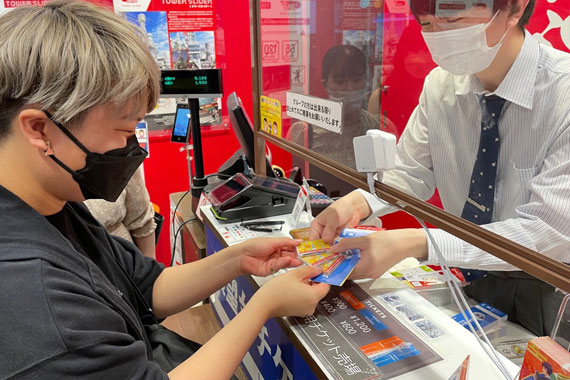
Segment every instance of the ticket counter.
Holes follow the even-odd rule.
[[[380,279],[355,283],[349,281],[342,287],[333,287],[328,295],[320,302],[314,315],[298,318],[278,318],[269,320],[243,360],[242,367],[250,379],[369,379],[373,378],[392,379],[448,379],[469,355],[470,375],[474,378],[500,378],[501,374],[491,362],[470,332],[449,317],[458,311],[451,305],[442,308],[434,306],[424,298],[399,283],[384,276]],[[210,297],[213,309],[220,324],[225,325],[239,312],[255,292],[268,278],[241,276]],[[219,224],[207,205],[200,209],[205,225],[208,255],[250,238],[268,236],[267,232],[255,232],[240,228],[239,223]],[[528,340],[534,336],[507,321],[508,328],[499,341]],[[286,221],[283,230],[270,236],[287,236],[290,229],[288,215],[266,219]],[[518,365],[502,357],[504,363],[514,376],[518,371]],[[393,348],[388,355],[377,355],[385,351],[387,346]]]

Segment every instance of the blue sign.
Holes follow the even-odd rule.
[[[317,379],[305,361],[276,321],[275,319],[269,319],[260,332],[257,338],[242,361],[242,366],[250,380],[271,380],[275,379],[286,380],[313,380]],[[219,322],[223,325],[227,324],[245,305],[253,295],[255,290],[245,276],[241,276],[227,285],[218,292],[213,303],[213,309]],[[206,224],[207,255],[220,251],[224,247],[211,230]]]

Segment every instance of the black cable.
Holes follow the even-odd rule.
[[[190,190],[187,190],[178,201],[174,209],[174,211],[172,215],[170,230],[174,230],[174,222],[176,218],[176,213],[178,208],[182,201],[190,192]]]
[[[178,201],[174,208],[173,217],[171,221],[171,225],[170,227],[172,231],[174,228],[174,221],[176,217],[176,213],[182,201],[190,192],[190,190],[187,190]],[[230,177],[230,176],[225,174],[217,173],[213,173],[208,175],[204,178],[209,178],[213,176],[220,176],[227,177],[223,179],[226,179]]]
[[[174,236],[174,242],[173,246],[170,266],[172,266],[174,262],[174,254],[176,246],[177,236],[182,226],[191,221],[196,220],[196,217],[194,217],[182,223],[178,228]],[[187,190],[181,197],[176,204],[172,215],[171,226],[171,230],[175,229],[174,228],[174,222],[176,217],[176,213],[183,199],[189,194],[191,190]],[[231,177],[231,175],[224,174],[220,173],[213,173],[205,176],[206,179],[215,176],[219,176],[226,177],[222,179],[227,179]]]
[[[183,222],[178,228],[174,236],[174,243],[172,249],[170,266],[172,267],[174,263],[175,254],[177,238],[179,233],[184,226],[185,225],[190,222],[195,221],[196,221],[196,217],[193,217]]]

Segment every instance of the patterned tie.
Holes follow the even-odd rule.
[[[493,211],[496,176],[500,143],[498,125],[498,121],[506,100],[495,95],[480,96],[480,104],[482,112],[481,131],[480,142],[478,151],[471,178],[469,193],[461,217],[478,225],[491,223]],[[487,272],[479,270],[461,270],[468,281],[472,281],[484,276]]]
[[[495,95],[480,97],[480,104],[482,112],[481,132],[479,148],[471,177],[469,193],[461,217],[478,225],[491,223],[494,201],[495,185],[500,143],[499,137],[498,122],[505,100]]]

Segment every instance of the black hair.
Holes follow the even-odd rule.
[[[436,0],[410,0],[410,8],[413,15],[417,18],[422,15],[434,15],[436,10]],[[518,25],[520,28],[524,28],[528,23],[534,11],[536,0],[529,0],[528,4],[519,20]],[[494,5],[493,10],[495,11],[504,9],[518,0],[494,0]],[[514,12],[518,11],[518,7],[511,10]]]
[[[531,16],[533,15],[536,2],[536,0],[529,0],[529,2],[523,13],[523,14],[519,20],[518,25],[518,26],[522,28],[528,24]]]
[[[0,143],[11,134],[11,123],[21,109],[25,102],[21,99],[9,99],[3,102],[2,102],[0,98],[0,103],[5,107],[5,111],[0,113]]]
[[[549,376],[553,373],[553,369],[550,363],[546,362],[544,362],[543,361],[542,366],[546,371]]]
[[[329,77],[331,73],[336,77],[360,78],[366,75],[367,69],[366,58],[363,52],[354,46],[350,45],[338,45],[331,48],[326,52],[322,62],[322,79],[324,83]]]

